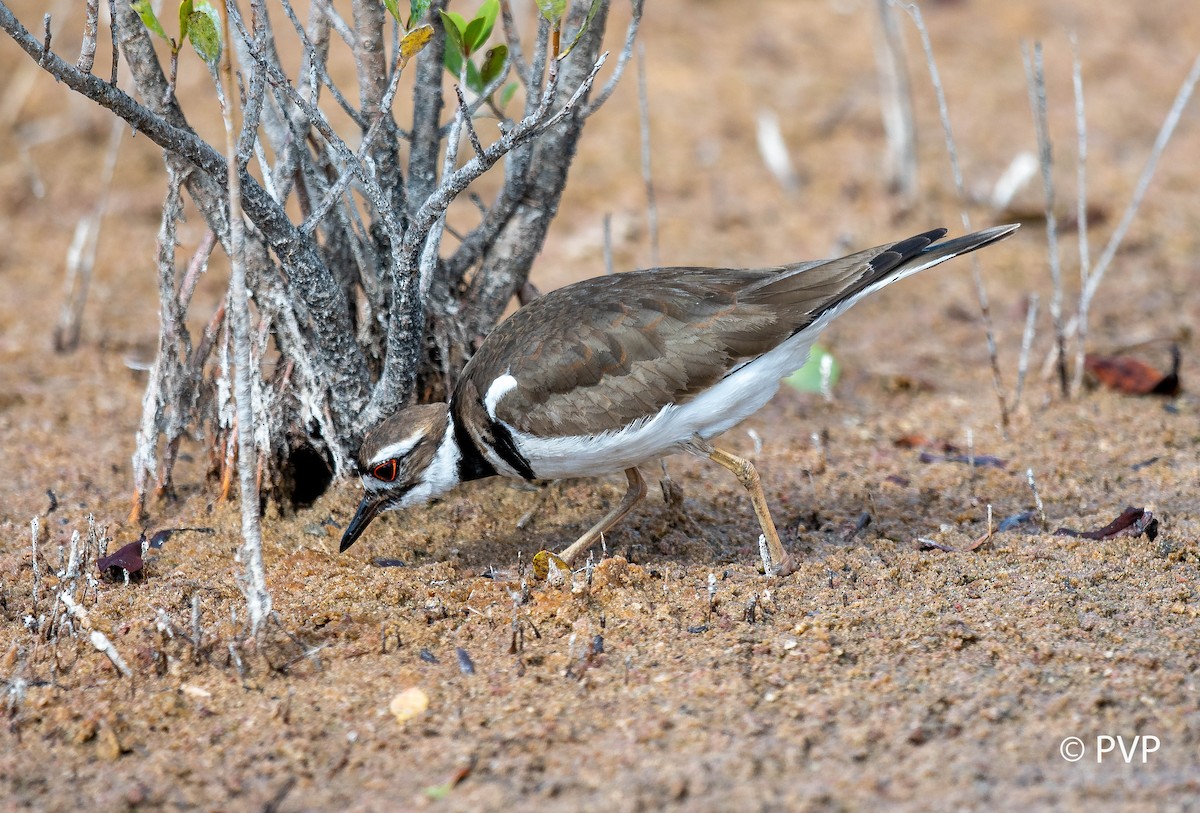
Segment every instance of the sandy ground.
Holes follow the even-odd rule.
[[[972,205],[975,225],[1026,218],[1018,237],[979,255],[997,329],[1004,386],[1011,394],[1029,293],[1043,301],[1029,382],[1008,431],[1002,431],[970,269],[965,261],[895,286],[841,319],[825,337],[844,372],[832,401],[787,390],[723,443],[755,460],[799,571],[768,581],[755,572],[756,523],[743,493],[726,471],[675,457],[668,465],[682,505],[652,496],[609,538],[606,559],[565,587],[522,580],[534,551],[564,546],[620,496],[620,481],[561,483],[539,494],[496,483],[472,484],[436,505],[381,519],[346,556],[335,548],[359,495],[354,483],[340,483],[307,512],[265,520],[269,585],[282,623],[257,647],[236,644],[243,609],[235,582],[236,507],[216,503],[197,463],[182,466],[179,501],[152,505],[148,528],[206,527],[214,533],[178,533],[150,555],[143,584],[104,583],[84,601],[92,628],[106,634],[130,670],[125,678],[82,636],[52,644],[26,630],[23,618],[51,612],[62,547],[94,515],[115,549],[140,533],[127,525],[130,455],[145,373],[156,339],[153,248],[164,182],[158,152],[140,137],[123,145],[79,350],[62,356],[50,349],[73,224],[95,206],[108,119],[45,77],[28,74],[28,59],[7,40],[0,43],[4,129],[0,134],[0,436],[9,475],[0,481],[0,672],[6,691],[0,739],[0,809],[403,810],[711,810],[998,809],[1195,810],[1200,804],[1200,712],[1197,677],[1200,402],[1187,389],[1200,375],[1189,332],[1200,316],[1199,106],[1191,104],[1094,305],[1090,349],[1102,352],[1147,341],[1139,356],[1164,367],[1169,339],[1182,339],[1182,395],[1169,400],[1095,391],[1064,401],[1040,367],[1051,345],[1049,270],[1037,183],[1006,214]],[[932,92],[919,59],[913,63],[922,166],[919,202],[906,209],[884,190],[870,2],[650,0],[645,29],[661,260],[674,264],[765,265],[863,247],[960,220]],[[1093,259],[1118,220],[1200,39],[1200,18],[1187,0],[1127,3],[959,1],[925,5],[969,191],[985,193],[1017,152],[1035,148],[1018,42],[1044,39],[1062,218],[1075,210],[1069,31],[1078,31],[1088,103]],[[601,218],[611,212],[619,267],[650,265],[634,81],[628,81],[589,126],[566,199],[534,278],[543,289],[603,272]],[[957,552],[986,534],[988,505],[997,521],[1035,508],[1025,469],[1034,469],[1049,528],[1099,529],[1129,505],[1150,509],[1160,522],[1157,537],[1072,538],[1044,533],[1036,522]],[[790,195],[765,170],[754,141],[759,110],[777,113],[801,183]],[[922,459],[914,437],[1000,458],[1003,468]],[[1079,290],[1075,231],[1062,233],[1068,318]],[[35,516],[44,530],[36,606],[28,527]],[[406,689],[429,707],[403,722],[391,708]],[[197,296],[211,303],[225,283],[216,267]],[[22,2],[21,18],[35,24],[42,7]],[[180,239],[200,239],[195,217]],[[54,43],[73,54],[69,30]]]

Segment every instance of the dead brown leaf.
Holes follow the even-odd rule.
[[[97,567],[105,577],[115,581],[124,580],[124,574],[128,572],[130,580],[140,580],[143,576],[142,542],[140,539],[122,547],[112,554],[97,560]]]
[[[1068,536],[1096,540],[1100,540],[1119,535],[1140,536],[1144,534],[1152,541],[1156,538],[1158,530],[1158,520],[1154,518],[1152,512],[1129,505],[1121,515],[1102,528],[1094,531],[1082,531],[1061,527],[1054,532],[1054,536]]]
[[[1104,387],[1129,395],[1153,395],[1176,396],[1181,390],[1179,377],[1180,353],[1178,346],[1172,346],[1172,368],[1170,372],[1164,373],[1135,357],[1131,356],[1088,354],[1085,358],[1085,368],[1089,375]]]

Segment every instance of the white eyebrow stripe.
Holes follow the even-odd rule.
[[[390,459],[402,457],[410,453],[425,434],[424,430],[418,430],[408,437],[402,440],[382,448],[370,461],[371,468]]]

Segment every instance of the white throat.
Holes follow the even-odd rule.
[[[442,439],[429,465],[423,473],[420,480],[401,500],[394,508],[400,508],[423,504],[453,488],[461,482],[459,474],[459,465],[461,458],[461,452],[455,439],[452,426],[447,426]]]

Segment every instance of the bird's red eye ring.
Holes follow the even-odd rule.
[[[394,481],[397,475],[397,462],[394,458],[379,464],[374,467],[371,472],[372,476],[376,479],[385,482],[390,482]]]

